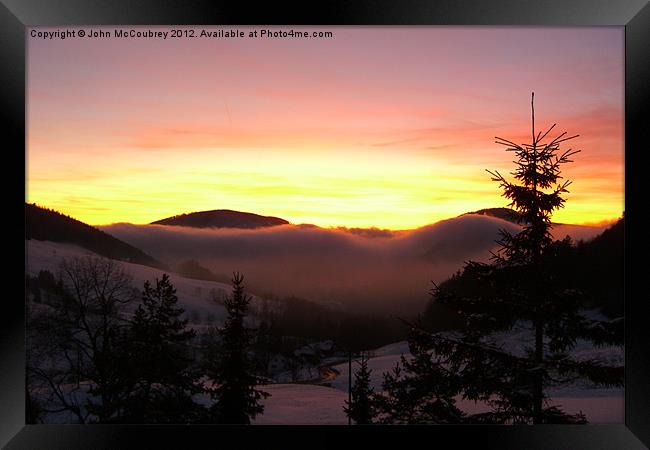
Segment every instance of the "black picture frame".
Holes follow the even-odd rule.
[[[7,233],[5,243],[13,243],[11,255],[6,257],[5,286],[0,315],[0,444],[9,449],[67,448],[172,448],[231,447],[234,438],[239,448],[257,445],[275,448],[342,445],[341,440],[353,436],[367,440],[367,445],[424,445],[433,447],[442,442],[453,442],[454,447],[553,449],[640,449],[650,446],[650,344],[647,316],[642,314],[646,296],[633,294],[642,290],[644,263],[635,261],[648,238],[641,219],[641,208],[635,203],[643,197],[641,156],[644,150],[650,86],[650,7],[647,0],[599,0],[399,1],[384,0],[303,2],[289,5],[276,2],[255,5],[244,1],[174,0],[109,1],[105,0],[0,0],[0,88],[2,103],[4,182]],[[25,185],[25,26],[71,26],[88,24],[105,25],[223,24],[278,25],[448,25],[553,26],[625,26],[625,348],[625,425],[579,425],[491,426],[469,425],[413,427],[279,427],[261,426],[244,428],[235,426],[56,425],[25,425],[24,269],[14,262],[24,259],[24,247],[17,235],[20,229],[24,233],[24,201],[17,186]]]

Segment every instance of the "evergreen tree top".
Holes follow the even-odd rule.
[[[498,170],[488,171],[492,180],[498,182],[503,191],[502,196],[510,200],[509,206],[519,213],[520,223],[525,224],[523,229],[516,237],[504,230],[501,231],[500,254],[493,254],[496,261],[503,263],[526,263],[537,260],[544,248],[552,243],[551,228],[551,216],[554,210],[564,207],[565,199],[562,195],[569,192],[567,188],[572,182],[560,176],[562,164],[573,162],[571,157],[581,151],[570,149],[561,151],[559,145],[580,135],[567,136],[566,131],[545,142],[544,141],[557,124],[552,125],[544,132],[535,133],[534,93],[531,94],[531,115],[532,131],[530,144],[518,144],[503,138],[495,137],[495,143],[506,146],[506,151],[514,152],[516,168],[511,174],[515,181],[508,181]]]

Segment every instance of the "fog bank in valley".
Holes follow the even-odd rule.
[[[229,275],[236,269],[244,273],[247,287],[258,295],[272,294],[281,297],[293,295],[315,301],[338,305],[349,310],[383,314],[413,314],[421,311],[427,300],[432,281],[442,281],[459,269],[469,260],[487,260],[502,227],[514,233],[519,227],[512,223],[488,216],[466,215],[413,230],[395,232],[336,228],[322,228],[304,225],[285,225],[255,230],[233,229],[202,229],[156,225],[113,224],[100,228],[124,241],[173,266],[191,258],[218,274]],[[554,228],[555,238],[561,238],[568,234],[575,239],[587,239],[599,233],[603,227],[586,227],[561,225]]]

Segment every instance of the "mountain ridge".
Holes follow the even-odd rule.
[[[211,210],[180,214],[156,221],[150,223],[153,225],[182,226],[197,228],[228,228],[253,229],[290,224],[287,220],[272,216],[264,216],[253,213],[236,211],[227,209]]]

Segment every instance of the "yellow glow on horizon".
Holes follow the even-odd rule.
[[[288,151],[256,164],[257,151],[241,152],[234,150],[192,153],[187,149],[180,149],[163,157],[108,163],[95,173],[84,171],[66,173],[65,178],[52,177],[51,161],[46,171],[37,164],[30,165],[27,201],[57,210],[92,225],[126,222],[144,224],[177,214],[217,209],[229,209],[284,218],[294,224],[309,223],[324,227],[375,227],[395,230],[416,228],[478,209],[507,206],[507,200],[501,197],[498,184],[491,182],[481,163],[462,165],[425,155],[375,154],[374,159],[368,152],[348,150],[300,157]],[[600,191],[598,198],[587,195],[591,188],[588,181],[575,183],[576,189],[569,194],[566,206],[554,215],[554,221],[574,224],[609,220],[620,217],[623,208],[621,190],[613,186],[611,192]],[[495,155],[501,161],[493,161],[489,167],[509,168],[508,160],[496,148]]]

